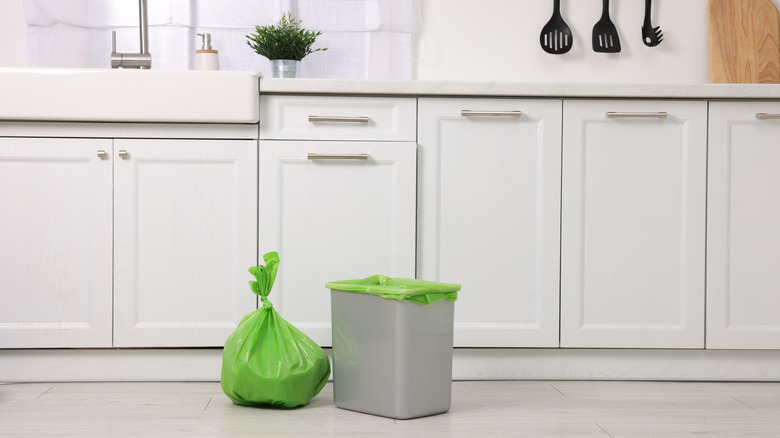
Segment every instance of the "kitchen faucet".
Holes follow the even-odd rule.
[[[148,33],[147,0],[139,0],[139,21],[140,43],[140,53],[122,53],[116,52],[116,31],[112,31],[112,50],[110,58],[112,69],[121,68],[151,69],[151,55],[149,51]]]

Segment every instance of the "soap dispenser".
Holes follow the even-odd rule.
[[[202,48],[196,51],[194,67],[195,70],[219,70],[219,64],[218,51],[213,49],[211,45],[211,33],[198,33],[197,35],[202,37]]]

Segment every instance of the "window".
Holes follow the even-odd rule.
[[[267,25],[278,21],[283,11],[291,11],[307,29],[323,31],[313,47],[328,47],[328,51],[312,53],[301,63],[300,77],[355,79],[409,79],[411,75],[410,43],[411,39],[412,0],[148,0],[149,43],[153,69],[184,70],[193,68],[195,50],[201,46],[197,33],[211,32],[213,48],[219,51],[221,70],[260,70],[264,76],[271,76],[270,62],[257,54],[247,45],[245,35],[254,32],[255,25]],[[111,30],[117,31],[117,52],[139,52],[138,0],[25,0],[25,14],[28,25],[28,65],[37,67],[110,68]]]

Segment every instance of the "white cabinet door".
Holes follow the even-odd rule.
[[[712,102],[710,106],[709,139],[707,273],[707,348],[764,349],[780,349],[780,140],[780,120],[776,119],[780,111],[780,102]]]
[[[114,325],[114,345],[119,347],[190,346],[221,346],[243,316],[256,308],[256,297],[247,285],[252,276],[246,270],[257,262],[256,233],[256,200],[257,142],[249,140],[116,140],[114,155],[115,170]]]
[[[454,344],[461,347],[558,347],[561,136],[561,100],[485,99],[449,99],[429,98],[419,100],[418,278],[462,284],[462,289],[456,303]]]
[[[411,142],[367,142],[261,141],[259,175],[259,254],[278,250],[281,259],[276,282],[269,299],[284,318],[321,345],[331,346],[331,329],[330,294],[324,285],[329,281],[363,278],[376,274],[398,277],[413,278],[415,273],[415,193],[416,145]],[[309,153],[324,155],[344,155],[367,154],[367,159],[309,159]]]
[[[0,138],[0,348],[68,347],[111,347],[111,251],[112,243],[111,140],[80,139]]]
[[[707,103],[694,101],[566,100],[564,104],[561,270],[561,347],[703,348],[704,343],[705,210]],[[668,113],[667,118],[656,118],[664,112]]]

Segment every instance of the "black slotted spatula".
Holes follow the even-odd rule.
[[[543,28],[540,35],[540,43],[544,51],[551,54],[562,54],[566,53],[571,49],[573,41],[571,30],[562,17],[560,13],[560,0],[554,0],[553,15]]]
[[[614,24],[610,19],[609,14],[609,0],[603,0],[603,9],[601,18],[594,26],[592,36],[592,43],[594,52],[611,53],[616,53],[621,51],[621,46],[617,30]]]

